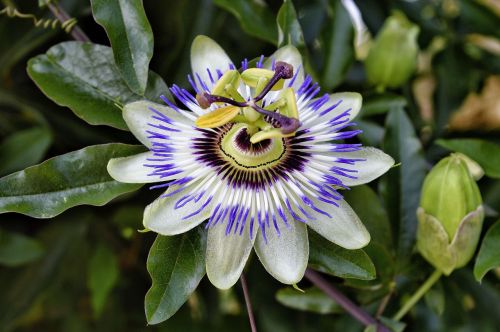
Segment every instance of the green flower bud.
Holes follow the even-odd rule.
[[[417,61],[417,55],[419,50],[417,42],[417,38],[419,31],[419,27],[408,20],[403,14],[398,12],[389,17],[385,22],[374,43],[365,61],[365,68],[369,82],[381,89],[388,87],[393,88],[398,87],[407,81],[416,69]]]
[[[431,171],[427,176],[423,185],[420,207],[417,212],[419,222],[417,234],[417,246],[422,256],[443,273],[448,275],[455,269],[466,265],[473,255],[477,246],[484,216],[481,196],[477,185],[462,154],[453,154],[441,160]]]

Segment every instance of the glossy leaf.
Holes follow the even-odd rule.
[[[237,0],[214,0],[215,4],[232,13],[239,21],[243,30],[250,35],[256,37],[274,44],[276,44],[278,34],[273,14],[270,11],[265,2],[259,1]]]
[[[88,286],[91,296],[91,303],[94,314],[97,318],[101,314],[107,299],[111,291],[117,282],[119,274],[119,269],[117,259],[111,250],[104,246],[99,244],[96,248],[89,262],[88,277]]]
[[[384,151],[393,157],[396,161],[401,163],[400,167],[395,167],[388,172],[382,183],[385,195],[385,201],[390,221],[394,228],[398,257],[403,266],[407,262],[413,249],[415,238],[417,223],[416,211],[419,205],[421,188],[426,171],[426,162],[423,156],[420,142],[416,136],[412,123],[406,114],[403,109],[394,109],[389,114],[386,120],[386,134],[384,138]]]
[[[143,95],[145,91],[148,79],[148,67],[153,54],[153,35],[152,30],[145,13],[142,0],[91,0],[93,14],[97,23],[104,27],[111,43],[116,64],[128,86],[137,94]]]
[[[474,275],[477,281],[481,282],[486,273],[491,270],[500,266],[500,221],[497,221],[494,225],[490,227],[483,240],[478,254],[476,260],[474,268]]]
[[[345,249],[330,242],[311,230],[309,228],[310,255],[309,253],[309,265],[319,271],[343,278],[350,278],[366,280],[374,279],[376,274],[375,268],[372,262],[366,253],[362,249],[354,250]]]
[[[147,320],[149,324],[158,324],[170,318],[182,305],[194,291],[205,274],[205,265],[206,231],[201,227],[184,234],[176,236],[164,236],[158,235],[150,251],[147,261],[147,268],[152,280],[152,285],[146,295],[145,302],[145,308]]]
[[[111,158],[128,156],[143,151],[143,147],[120,144],[105,144],[92,146],[52,158],[38,165],[30,167],[22,171],[11,174],[0,179],[0,213],[15,212],[38,218],[51,218],[74,206],[81,205],[103,205],[119,195],[138,189],[142,184],[130,184],[120,183],[112,179],[107,172],[106,165]]]
[[[11,266],[17,266],[31,262],[41,257],[44,252],[42,245],[36,240],[22,234],[12,232],[8,232],[0,229],[0,264]]]
[[[105,46],[88,43],[72,42],[64,42],[50,48],[47,53],[30,59],[28,63],[28,73],[31,78],[46,95],[59,105],[68,107],[78,116],[87,122],[94,125],[106,125],[125,130],[127,127],[122,117],[121,108],[126,103],[141,99],[158,100],[160,95],[167,91],[167,87],[158,75],[150,73],[145,96],[138,95],[131,91],[122,78],[114,62],[111,48]]]
[[[343,311],[341,307],[337,303],[318,288],[314,287],[307,289],[301,292],[290,287],[279,289],[276,295],[276,300],[283,305],[293,309],[312,312],[320,314],[324,314],[339,313]]]
[[[462,153],[466,155],[478,163],[483,169],[486,175],[493,178],[500,179],[500,145],[485,140],[477,139],[440,139],[435,143],[450,150]]]
[[[296,11],[294,6],[291,0],[284,0],[283,4],[280,9],[277,16],[278,36],[278,48],[289,44],[293,45],[299,48],[304,46],[304,38],[303,34],[302,29],[298,20]]]
[[[340,1],[332,0],[330,1],[333,11],[333,15],[327,28],[325,39],[325,62],[323,68],[321,79],[322,83],[322,88],[329,90],[339,85],[343,80],[354,59],[353,39],[354,33],[353,27],[348,13]]]
[[[35,164],[41,161],[52,142],[52,135],[50,129],[41,127],[23,130],[11,135],[0,144],[0,160],[3,160],[0,164],[0,176],[14,172]]]

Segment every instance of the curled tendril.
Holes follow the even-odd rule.
[[[11,18],[15,18],[30,19],[32,20],[35,27],[47,29],[47,28],[56,29],[59,25],[66,33],[70,33],[71,31],[77,23],[77,21],[75,18],[71,18],[61,23],[58,19],[46,19],[37,17],[33,14],[29,14],[23,13],[19,11],[15,8],[10,6],[8,6],[1,10],[0,11],[0,15],[5,15]]]

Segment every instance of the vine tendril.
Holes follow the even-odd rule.
[[[55,18],[53,19],[39,18],[33,14],[22,13],[15,8],[10,6],[8,6],[0,10],[0,15],[5,15],[11,18],[31,19],[35,27],[47,29],[47,28],[56,29],[59,25],[68,35],[77,23],[77,18],[70,18],[62,22]]]

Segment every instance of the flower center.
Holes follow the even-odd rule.
[[[197,94],[196,98],[201,108],[209,108],[214,104],[221,105],[210,113],[200,116],[196,121],[196,126],[203,128],[214,128],[222,126],[228,123],[247,123],[246,133],[250,135],[249,142],[254,144],[272,138],[293,136],[300,125],[295,94],[292,88],[283,89],[284,80],[293,78],[293,67],[286,62],[277,62],[273,71],[261,68],[248,68],[240,74],[237,70],[228,70],[215,84],[211,92],[204,92]],[[240,95],[242,81],[247,87],[253,96],[246,99]],[[280,91],[279,95],[272,100],[264,100],[269,91]]]
[[[256,143],[252,143],[248,131],[248,125],[243,123],[239,123],[232,125],[226,133],[221,136],[220,143],[220,149],[225,159],[231,163],[237,168],[244,169],[259,169],[263,167],[271,167],[280,161],[285,154],[286,150],[284,139],[280,138],[276,138],[266,139]]]

